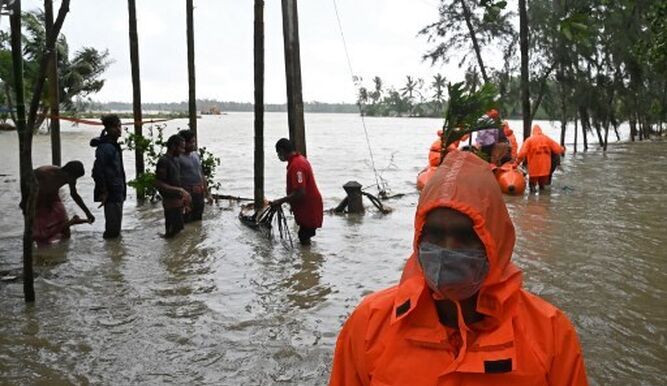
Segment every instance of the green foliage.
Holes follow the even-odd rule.
[[[158,191],[154,184],[156,178],[155,171],[156,166],[159,159],[165,152],[166,148],[166,142],[164,135],[165,124],[147,127],[147,136],[138,135],[126,128],[125,144],[129,150],[133,151],[138,150],[144,154],[145,166],[145,172],[139,175],[134,179],[127,184],[136,189],[141,194],[152,202],[158,201],[160,198]]]
[[[159,158],[166,153],[166,141],[164,137],[164,131],[166,124],[149,126],[146,130],[146,136],[138,136],[126,128],[126,135],[125,144],[129,150],[133,151],[137,148],[144,153],[146,171],[133,180],[129,181],[127,184],[143,193],[143,195],[153,202],[160,200],[159,192],[154,185],[156,177],[155,171]],[[206,180],[209,191],[220,188],[220,183],[215,181],[216,168],[221,164],[220,158],[216,157],[204,147],[198,149],[204,176]]]
[[[448,84],[449,101],[444,124],[442,137],[445,149],[452,143],[475,131],[492,128],[500,128],[502,123],[498,120],[486,119],[480,119],[488,111],[497,107],[497,91],[495,86],[491,84],[485,84],[477,91],[472,90],[462,82],[452,84]]]
[[[403,87],[397,89],[391,86],[385,90],[382,79],[377,76],[373,78],[373,88],[364,87],[362,78],[355,77],[355,84],[358,90],[357,104],[364,116],[402,116],[407,115],[411,117],[442,117],[445,103],[445,97],[446,79],[440,74],[436,74],[429,86],[423,79],[406,76],[406,82]]]
[[[198,150],[202,166],[204,176],[205,176],[209,192],[214,189],[219,190],[221,185],[220,182],[216,182],[214,177],[215,177],[216,168],[221,165],[220,157],[216,157],[205,147],[203,147]]]
[[[101,90],[104,85],[104,80],[100,78],[111,62],[108,58],[108,50],[101,51],[91,47],[84,47],[71,54],[65,35],[60,35],[56,43],[56,49],[58,60],[60,110],[71,113],[76,112],[77,101],[84,99]],[[26,102],[32,99],[31,93],[38,74],[39,65],[45,51],[45,25],[44,14],[40,11],[33,11],[22,14],[24,59],[24,79],[26,95]],[[0,90],[4,94],[2,99],[3,105],[6,101],[6,95],[14,95],[13,87],[14,83],[11,68],[11,52],[9,34],[2,32],[0,38]],[[34,131],[40,127],[48,113],[48,87],[45,87],[40,103],[38,118]]]

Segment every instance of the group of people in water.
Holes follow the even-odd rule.
[[[574,327],[561,310],[523,288],[522,270],[511,261],[516,238],[513,224],[489,163],[473,152],[454,150],[447,152],[421,191],[415,215],[412,249],[398,284],[365,297],[346,321],[337,339],[329,382],[331,386],[392,385],[513,385],[586,386],[587,380],[581,347]],[[200,219],[208,193],[198,157],[193,156],[195,139],[190,132],[181,132],[167,139],[167,153],[158,161],[155,184],[163,196],[166,236],[173,237],[183,228],[183,223]],[[93,177],[95,181],[95,199],[104,209],[106,223],[104,238],[116,238],[119,234],[126,188],[120,145],[120,119],[113,115],[102,118],[105,128],[100,137],[90,142],[97,149]],[[273,206],[290,203],[299,227],[299,240],[306,246],[322,223],[322,202],[309,161],[297,152],[292,142],[281,138],[276,144],[278,159],[287,162],[287,195],[268,203]],[[63,228],[78,222],[92,223],[95,219],[76,192],[76,179],[84,175],[83,164],[73,161],[60,168],[50,166],[36,169],[40,186],[37,224],[64,222]],[[536,126],[530,139],[518,150],[508,125],[501,131],[479,133],[477,144],[492,162],[517,164],[527,159],[532,189],[548,184],[552,154],[562,154],[564,148],[552,145]],[[69,184],[72,197],[87,215],[87,219],[68,220],[56,191],[65,184]],[[47,216],[43,208],[52,208]]]
[[[544,189],[551,184],[553,173],[560,164],[560,158],[565,152],[565,148],[544,134],[539,125],[534,124],[531,136],[525,140],[520,149],[515,136],[506,119],[500,129],[492,128],[478,130],[474,141],[467,135],[449,145],[447,151],[458,150],[471,151],[487,161],[494,170],[497,177],[510,170],[515,170],[520,165],[527,165],[528,183],[531,194]],[[417,185],[420,191],[441,162],[442,152],[442,131],[438,129],[438,138],[434,141],[429,150],[429,166],[418,175]],[[487,124],[500,121],[498,110],[492,109],[480,119],[480,123]],[[522,194],[524,190],[515,190],[514,193]],[[525,185],[524,177],[520,176],[521,183]],[[502,181],[498,181],[504,189]],[[470,143],[466,144],[469,139]]]
[[[154,185],[160,194],[164,211],[165,238],[172,238],[184,229],[185,222],[201,221],[206,202],[213,203],[196,145],[196,137],[191,130],[182,130],[168,138],[165,153],[156,164]],[[94,222],[95,218],[77,192],[76,181],[85,174],[84,165],[79,161],[71,161],[61,167],[50,165],[34,169],[38,185],[37,202],[33,227],[33,239],[39,245],[49,244],[70,237],[70,228],[74,225]],[[95,148],[95,159],[92,171],[94,186],[93,199],[104,210],[105,224],[104,239],[114,239],[120,236],[122,224],[123,204],[127,196],[127,184],[121,147],[119,142],[122,132],[120,118],[113,113],[102,117],[101,121],[104,128],[99,136],[90,140],[90,145]],[[276,143],[276,151],[279,159],[287,163],[287,195],[268,203],[272,206],[279,206],[286,202],[290,204],[296,221],[299,226],[298,236],[302,245],[308,245],[323,221],[323,205],[321,195],[317,187],[311,165],[306,158],[298,153],[290,140],[283,138]],[[86,215],[86,220],[75,215],[70,219],[59,195],[59,188],[68,184],[71,197]],[[25,198],[20,206],[25,209]]]

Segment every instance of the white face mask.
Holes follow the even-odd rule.
[[[488,261],[484,250],[472,249],[454,249],[444,248],[428,242],[422,242],[420,245],[418,258],[428,286],[437,294],[451,300],[461,300],[469,298],[478,292],[488,273]]]

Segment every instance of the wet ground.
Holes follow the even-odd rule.
[[[133,196],[125,204],[122,240],[111,242],[102,241],[103,212],[95,206],[96,224],[76,227],[71,240],[36,252],[36,304],[24,306],[21,282],[0,283],[0,384],[150,384],[175,383],[267,385],[274,384],[318,385],[327,383],[333,345],[342,322],[365,294],[395,284],[411,248],[412,224],[417,196],[414,187],[415,175],[426,163],[427,150],[441,121],[429,119],[368,118],[367,124],[377,167],[394,193],[406,193],[404,197],[386,202],[395,211],[384,217],[371,207],[363,217],[325,215],[325,223],[310,249],[291,248],[240,225],[238,204],[222,201],[207,209],[203,223],[189,226],[176,240],[162,240],[163,222],[160,204],[137,206]],[[667,155],[664,142],[614,144],[605,155],[596,151],[566,157],[550,192],[538,196],[506,197],[518,233],[514,260],[525,270],[526,287],[562,308],[576,325],[583,346],[588,373],[592,385],[667,385],[667,250],[664,220],[667,216]],[[340,185],[352,179],[371,186],[375,181],[359,116],[312,114],[306,116],[309,155],[327,208],[335,206],[345,195]],[[222,193],[252,197],[252,114],[231,114],[206,117],[199,121],[200,142],[222,158],[218,173]],[[22,220],[18,211],[17,142],[15,133],[0,133],[0,271],[20,269]],[[94,151],[86,144],[99,128],[80,126],[66,129],[63,135],[63,160],[81,159],[88,173],[80,182],[79,193],[93,207],[90,171]],[[273,143],[288,132],[284,114],[267,114],[266,178],[267,198],[283,194],[285,165],[275,158]],[[50,159],[48,136],[35,137],[34,165],[47,164]],[[170,122],[168,133],[187,126],[185,119]],[[70,212],[78,211],[64,188],[61,193]],[[133,175],[133,154],[125,152],[126,170]],[[557,138],[549,122],[542,125]],[[520,122],[512,123],[518,133]]]

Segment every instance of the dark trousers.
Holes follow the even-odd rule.
[[[311,238],[316,235],[316,229],[314,228],[308,228],[301,226],[300,225],[298,232],[298,237],[301,245],[310,245],[311,243]]]
[[[191,211],[183,216],[185,222],[201,221],[204,209],[205,204],[204,195],[202,192],[196,192],[186,188],[190,194],[192,199],[191,204]]]
[[[174,208],[164,208],[165,224],[165,238],[169,238],[173,237],[181,231],[184,227],[183,211],[183,207],[178,207]]]
[[[123,202],[108,202],[104,204],[105,227],[105,231],[102,237],[106,239],[111,239],[119,237],[121,228],[122,220],[123,206]]]

